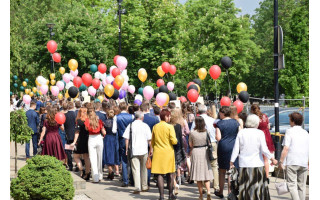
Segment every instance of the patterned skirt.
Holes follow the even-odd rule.
[[[264,167],[257,167],[255,168],[240,168],[239,187],[239,200],[270,200],[270,196],[268,186],[265,169]]]

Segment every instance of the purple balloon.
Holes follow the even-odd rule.
[[[120,90],[119,97],[119,99],[122,99],[126,97],[126,91],[124,90]]]
[[[114,81],[113,82],[112,80],[111,85],[113,85]]]
[[[137,99],[133,102],[139,105],[139,106],[143,103],[138,99]]]

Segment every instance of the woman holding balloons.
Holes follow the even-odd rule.
[[[47,111],[46,121],[45,119],[44,124],[42,131],[38,145],[40,146],[41,143],[46,132],[46,136],[44,142],[42,151],[42,155],[48,155],[56,157],[57,159],[63,161],[66,157],[66,153],[65,155],[64,149],[62,145],[61,139],[58,132],[59,127],[63,130],[65,129],[64,128],[63,124],[65,120],[65,117],[63,113],[57,113],[56,109],[50,107]]]

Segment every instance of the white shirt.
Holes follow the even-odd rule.
[[[309,153],[309,133],[300,126],[294,126],[286,130],[285,137],[283,141],[283,146],[287,146],[289,148],[287,156],[283,164],[286,165],[295,165],[304,167],[308,167]]]
[[[215,119],[211,117],[210,117],[206,114],[202,114],[199,116],[203,117],[204,120],[206,125],[206,128],[209,134],[211,142],[216,142],[216,134],[215,129],[213,125],[215,121]],[[195,121],[193,121],[191,128],[192,132],[194,130],[195,126]]]
[[[117,116],[118,115],[114,116],[113,121],[113,123],[112,132],[115,133],[117,132]],[[126,111],[122,111],[121,113],[128,113]],[[134,119],[134,115],[132,115],[132,119]]]
[[[264,154],[269,160],[273,157],[271,153],[270,153],[266,144],[265,136],[263,132],[263,131],[260,130],[255,128],[247,128],[240,130],[237,136],[231,157],[231,162],[235,162],[236,158],[239,157],[239,165],[241,168],[246,167],[260,167],[264,166],[264,162],[262,154]]]
[[[137,156],[138,155],[144,155],[148,153],[148,141],[151,140],[152,134],[151,136],[151,131],[148,125],[142,121],[140,120],[135,120],[132,124],[132,151],[133,155]],[[130,139],[130,125],[128,125],[123,135],[123,138],[128,139]]]

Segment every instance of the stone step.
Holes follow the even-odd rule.
[[[71,175],[73,179],[73,184],[76,191],[79,190],[87,189],[86,188],[86,180],[82,179],[80,176],[80,172],[71,172]]]

